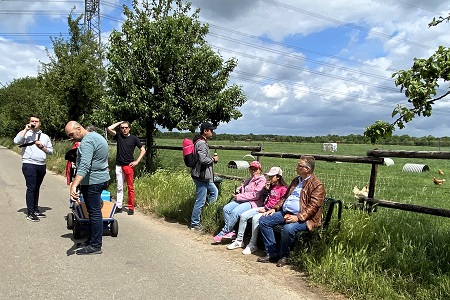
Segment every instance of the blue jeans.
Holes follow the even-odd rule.
[[[231,232],[233,229],[238,220],[240,215],[245,212],[251,209],[252,208],[250,203],[248,202],[240,202],[232,201],[230,202],[224,206],[223,210],[223,214],[225,223],[224,227],[222,228],[222,232],[225,234]]]
[[[80,191],[83,196],[86,207],[89,214],[89,233],[87,242],[94,248],[101,249],[102,245],[103,227],[103,222],[101,208],[101,195],[102,191],[106,188],[106,181],[105,183],[89,185],[80,185]]]
[[[191,216],[191,226],[199,226],[200,222],[202,209],[205,204],[206,200],[207,193],[208,191],[210,196],[209,203],[214,203],[218,196],[218,190],[216,186],[213,182],[203,181],[193,178],[194,183],[196,187],[196,198]]]
[[[238,234],[237,235],[236,240],[241,241],[243,241],[244,236],[247,225],[248,220],[252,217],[252,235],[249,244],[251,244],[256,245],[258,236],[259,228],[259,220],[262,215],[263,214],[257,211],[263,207],[257,207],[248,210],[241,214],[240,217]]]
[[[297,222],[293,223],[285,223],[284,218],[285,212],[278,211],[271,215],[265,216],[260,217],[260,228],[262,235],[267,254],[271,257],[287,257],[290,248],[293,246],[296,233],[301,230],[304,231],[308,230],[305,222],[301,223]],[[274,225],[285,224],[281,233],[280,245],[279,250],[277,247],[273,229]]]
[[[40,187],[46,174],[46,165],[34,165],[36,164],[23,163],[22,168],[22,172],[25,178],[27,190],[26,193],[26,199],[27,211],[28,215],[38,211],[38,206]]]

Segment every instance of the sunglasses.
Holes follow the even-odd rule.
[[[130,127],[120,127],[120,129],[128,129]]]

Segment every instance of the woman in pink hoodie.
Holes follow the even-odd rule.
[[[265,175],[261,174],[261,164],[257,161],[252,161],[249,166],[251,177],[244,181],[244,182],[237,190],[238,194],[234,195],[234,199],[224,206],[223,211],[225,224],[221,231],[212,239],[217,243],[220,243],[224,239],[233,239],[236,235],[233,229],[239,218],[242,213],[253,208],[264,206],[264,192],[266,181]]]

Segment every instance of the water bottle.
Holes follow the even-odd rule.
[[[217,160],[217,156],[218,156],[217,152],[214,152],[213,156],[214,156],[215,159],[214,162],[215,163],[219,162]]]

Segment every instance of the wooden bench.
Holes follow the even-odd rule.
[[[297,246],[300,243],[306,243],[310,241],[315,237],[319,237],[322,232],[328,228],[332,219],[335,209],[337,209],[337,231],[340,227],[341,218],[342,214],[342,201],[337,199],[329,198],[325,198],[322,207],[322,225],[318,228],[316,228],[313,232],[307,231],[298,231],[296,234],[296,240],[295,242]],[[280,233],[283,229],[284,225],[277,225],[273,228],[276,233]]]

